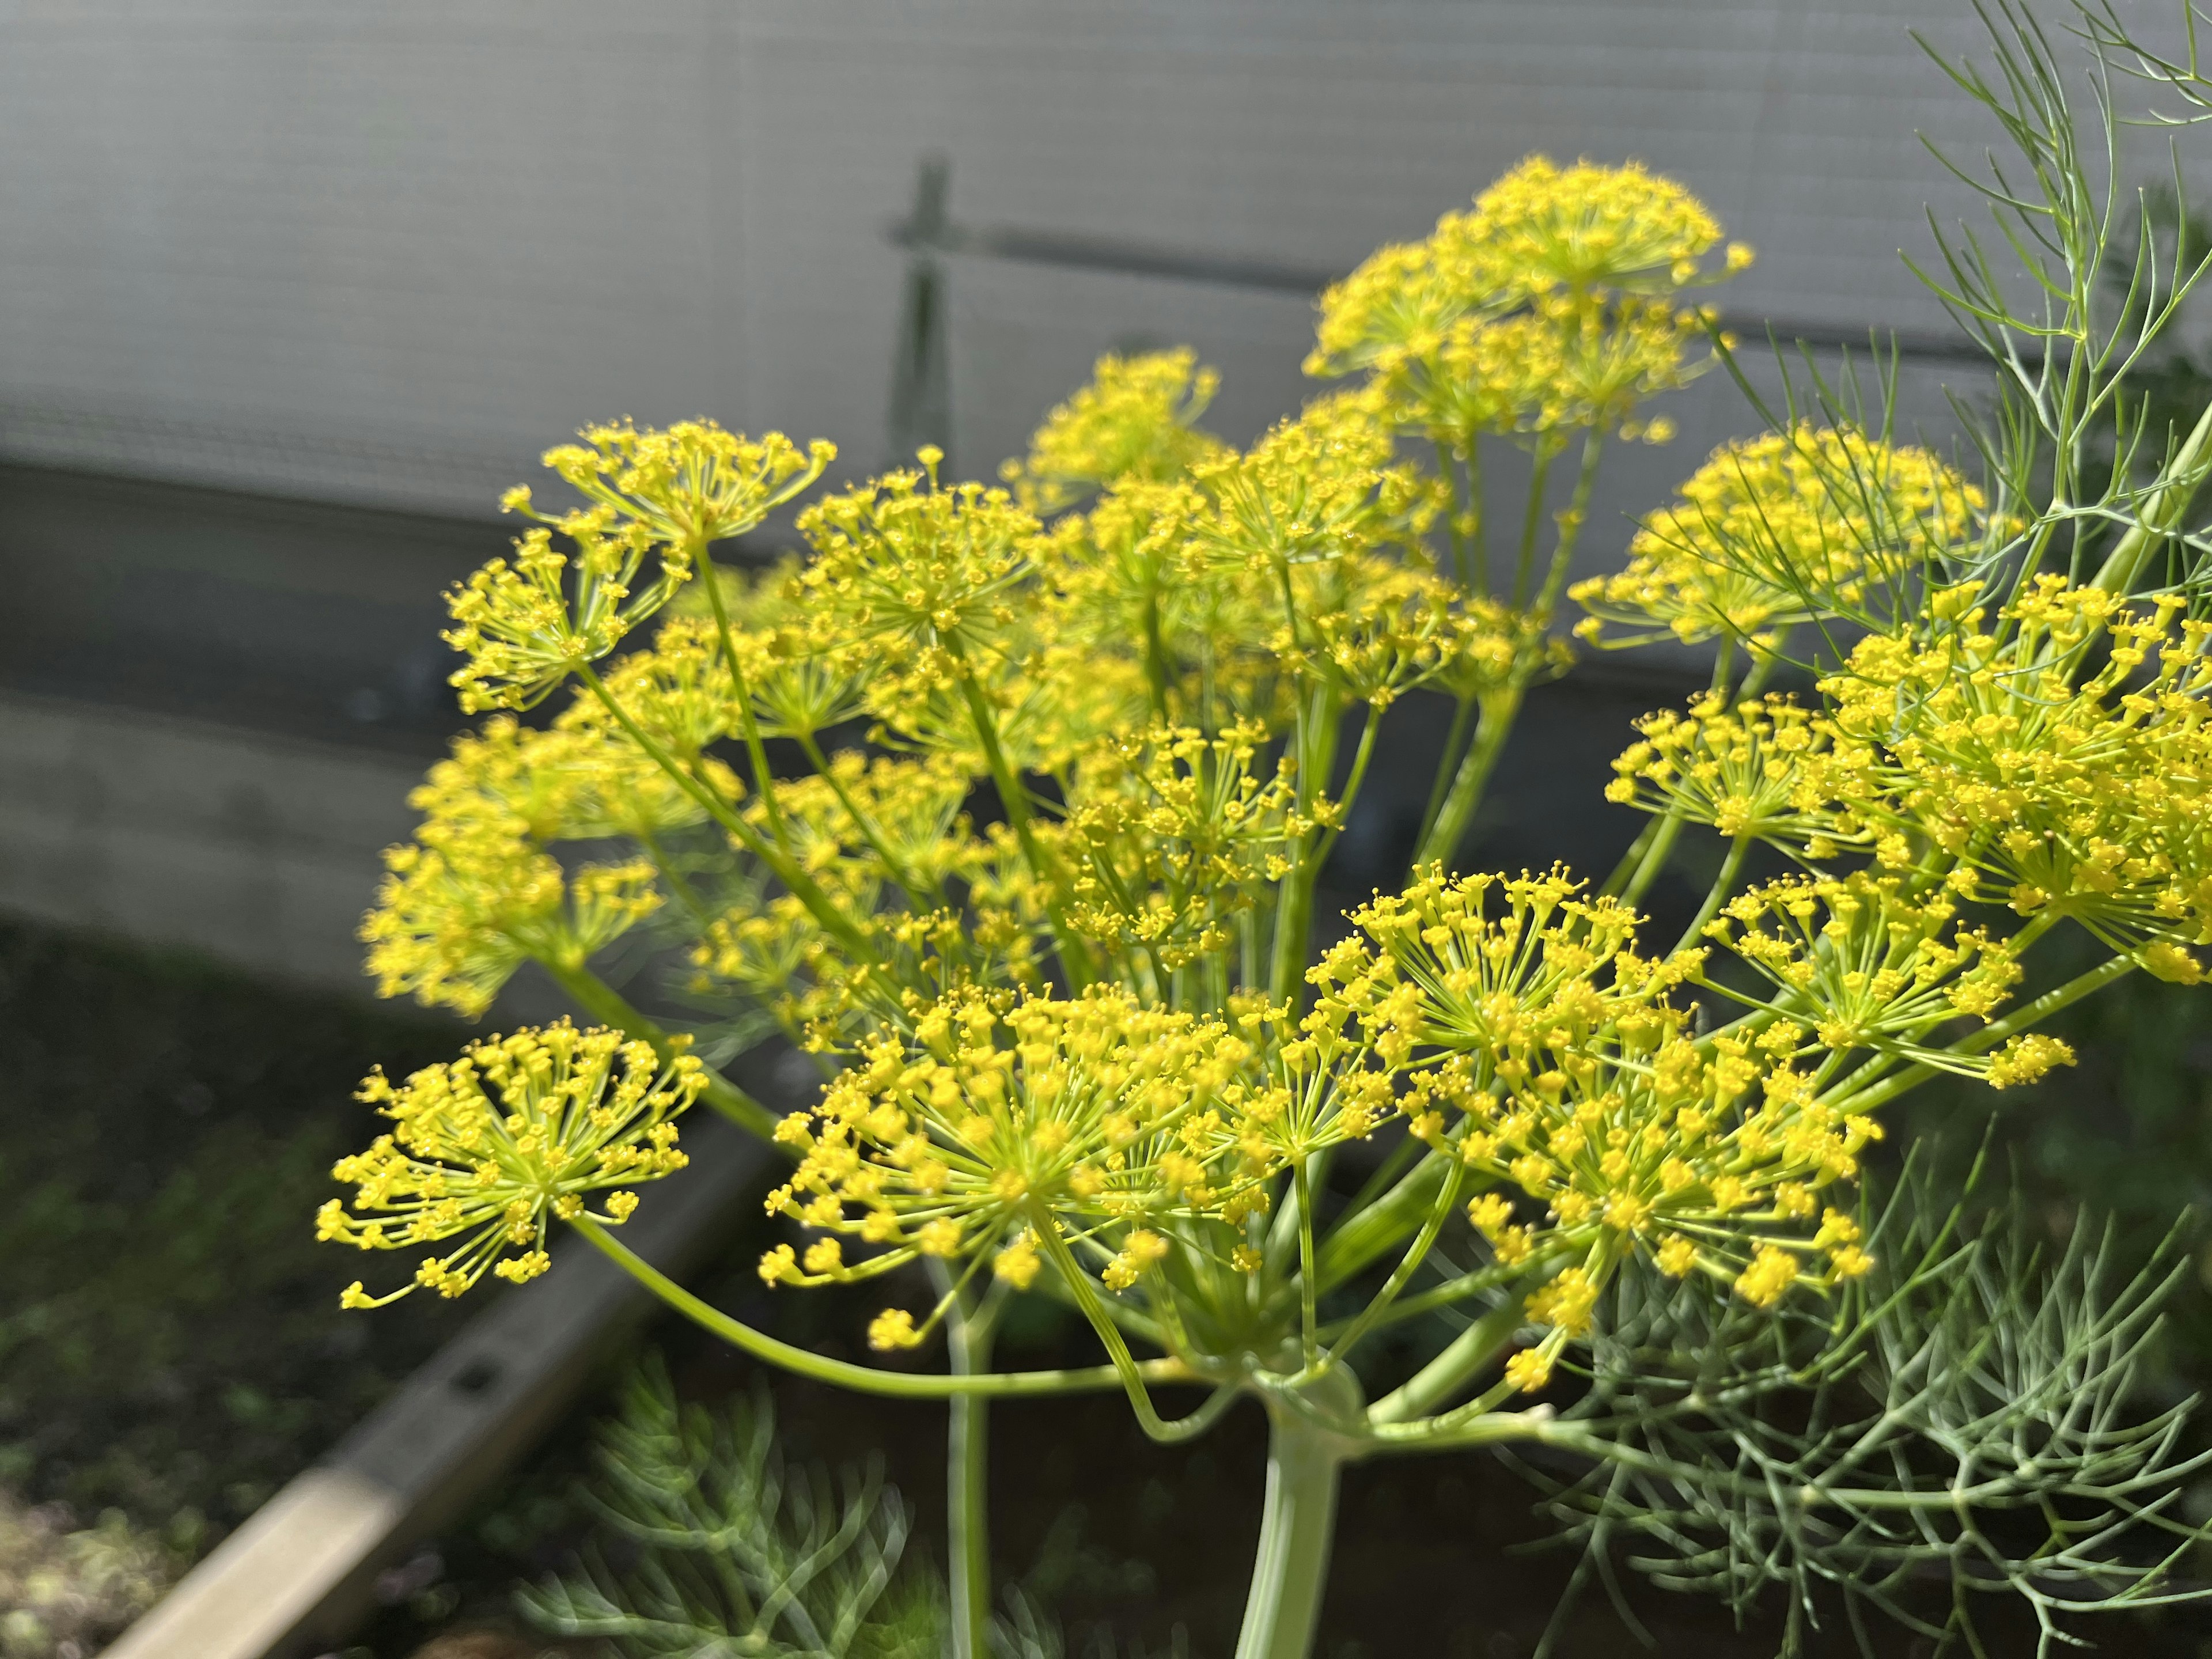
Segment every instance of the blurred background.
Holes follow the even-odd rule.
[[[336,987],[359,984],[350,933],[417,764],[453,726],[439,592],[503,545],[495,499],[586,421],[690,417],[835,440],[844,472],[864,475],[934,440],[963,471],[986,477],[1105,349],[1187,342],[1224,375],[1210,424],[1239,441],[1298,405],[1314,289],[1385,240],[1414,237],[1528,151],[1644,161],[1693,187],[1761,257],[1722,301],[1753,349],[1765,320],[1826,346],[1897,331],[1912,415],[1939,416],[1938,382],[1977,383],[1938,307],[1898,257],[1968,204],[1923,148],[1922,133],[1971,159],[1990,137],[1907,31],[1955,53],[1980,38],[1965,0],[1639,0],[1547,3],[964,0],[851,9],[727,0],[603,5],[500,0],[336,8],[258,0],[28,0],[0,20],[0,890],[10,910],[179,943]],[[1750,414],[1723,375],[1672,400],[1676,442],[1619,457],[1586,543],[1593,565],[1620,556],[1628,514],[1650,505]]]
[[[1972,55],[1984,38],[1968,0],[957,0],[829,7],[803,0],[395,0],[345,7],[278,0],[20,0],[0,9],[0,1176],[16,1184],[0,1224],[0,1619],[15,1559],[120,1516],[115,1583],[157,1584],[240,1519],[444,1338],[446,1310],[401,1310],[369,1340],[329,1311],[343,1273],[304,1240],[328,1158],[359,1129],[347,1092],[368,1062],[421,1063],[452,1046],[442,1019],[368,1007],[354,933],[387,846],[411,830],[405,794],[455,728],[440,592],[505,546],[495,498],[580,424],[624,415],[831,438],[854,477],[939,443],[956,473],[988,477],[1103,352],[1187,343],[1224,374],[1208,427],[1240,443],[1301,403],[1315,291],[1384,241],[1416,237],[1528,152],[1645,162],[1694,189],[1759,258],[1717,297],[1754,362],[1769,325],[1831,371],[1875,329],[1896,347],[1905,423],[1939,442],[1988,374],[1900,258],[1973,205],[1923,140],[1971,162],[1993,136],[1921,48]],[[1516,763],[1535,860],[1595,790],[1632,713],[1673,696],[1689,663],[1597,664],[1582,700],[1534,714]],[[1756,417],[1719,374],[1667,404],[1681,435],[1612,464],[1583,548],[1591,569],[1619,562],[1632,517]],[[2212,1062],[2168,1026],[2137,1019],[2175,1051],[2160,1075],[2195,1078]],[[2120,11],[2151,39],[2174,34],[2172,6],[2128,0]],[[2203,1088],[2187,1081],[2159,1133],[2195,1133]],[[400,1583],[400,1602],[436,1591],[436,1571]]]

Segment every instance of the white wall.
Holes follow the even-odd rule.
[[[580,422],[627,412],[647,421],[696,413],[837,439],[856,466],[879,465],[902,267],[883,228],[906,208],[921,152],[951,158],[955,216],[1345,268],[1379,240],[1413,234],[1528,150],[1645,159],[1701,191],[1763,259],[1728,295],[1734,310],[1834,324],[1937,325],[1896,250],[1923,243],[1923,202],[1957,206],[1914,130],[1972,149],[1990,135],[1905,33],[1915,24],[1952,49],[1978,40],[1966,0],[915,0],[900,4],[784,0],[17,0],[0,9],[0,456],[473,514]],[[962,259],[951,264],[956,432],[964,463],[987,467],[1116,339],[1189,339],[1228,372],[1218,424],[1241,437],[1296,400],[1310,311],[1302,301]],[[1685,409],[1685,441],[1639,471],[1656,490],[1741,416],[1717,389]]]

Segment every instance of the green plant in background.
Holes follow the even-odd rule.
[[[592,1490],[599,1516],[637,1555],[636,1565],[623,1572],[595,1559],[581,1577],[554,1582],[525,1595],[523,1607],[540,1626],[563,1635],[623,1638],[626,1650],[648,1655],[900,1656],[941,1650],[945,1620],[940,1588],[900,1570],[912,1519],[902,1499],[873,1470],[833,1480],[822,1470],[790,1470],[774,1448],[774,1416],[764,1395],[718,1419],[699,1407],[680,1407],[663,1368],[645,1366],[629,1385],[618,1417],[601,1429],[602,1481]]]
[[[1187,353],[1103,365],[994,488],[941,480],[937,459],[817,500],[798,517],[807,558],[750,580],[711,557],[823,472],[828,453],[695,424],[595,428],[547,460],[585,502],[539,525],[453,598],[465,707],[522,712],[574,687],[545,726],[496,714],[434,771],[366,936],[383,988],[480,1013],[519,963],[538,961],[609,1033],[523,1032],[367,1095],[393,1121],[321,1231],[365,1249],[437,1245],[416,1282],[453,1296],[486,1269],[526,1279],[559,1218],[711,1333],[808,1377],[951,1406],[949,1644],[986,1651],[993,1604],[985,1499],[989,1401],[1119,1387],[1152,1437],[1188,1442],[1247,1397],[1267,1412],[1272,1453],[1241,1659],[1310,1652],[1346,1462],[1485,1447],[1583,1460],[1558,1503],[1608,1571],[1613,1541],[1662,1584],[1788,1597],[1794,1645],[1822,1589],[1967,1641],[1983,1592],[2024,1597],[2054,1641],[2063,1616],[2177,1598],[2183,1413],[2133,1413],[2130,1392],[2165,1280],[2130,1278],[2090,1242],[2052,1262],[1925,1191],[1873,1205],[1858,1180],[1893,1101],[1934,1077],[2032,1085],[2075,1058],[2045,1023],[2130,973],[2194,985],[2212,932],[2212,631],[2191,507],[2212,458],[2212,407],[2170,430],[2129,387],[2203,270],[2140,234],[2121,304],[2099,289],[2132,212],[2112,169],[2112,76],[2142,75],[2188,119],[2212,111],[2212,82],[2139,49],[2104,11],[2084,12],[2099,118],[2082,130],[2059,54],[2033,19],[1998,9],[1992,75],[1954,67],[2021,158],[1984,185],[2003,240],[1949,240],[1930,282],[1999,371],[1968,467],[1894,438],[1887,396],[1794,382],[1763,435],[1723,447],[1636,533],[1626,572],[1572,588],[1595,644],[1712,643],[1710,689],[1645,720],[1608,793],[1650,824],[1609,878],[1451,870],[1528,689],[1569,665],[1553,629],[1607,445],[1669,434],[1645,406],[1730,352],[1695,291],[1748,263],[1686,190],[1638,167],[1526,161],[1417,244],[1384,249],[1323,299],[1311,371],[1346,382],[1240,453],[1190,429],[1212,385]],[[674,1115],[695,1094],[790,1155],[770,1207],[802,1230],[760,1263],[771,1286],[886,1280],[870,1341],[889,1353],[945,1337],[948,1372],[840,1362],[773,1339],[669,1282],[619,1242],[638,1184],[677,1165]],[[623,1504],[635,1526],[704,1491],[685,1470],[750,1469],[677,1530],[719,1536],[724,1619],[787,1643],[793,1554],[830,1512],[778,1513],[757,1467],[668,1428]],[[1368,779],[1383,713],[1418,690],[1450,699],[1453,728],[1405,878],[1335,924],[1315,916],[1317,882]],[[994,1370],[993,1335],[1016,1297],[1053,1297],[1088,1322],[1105,1363],[1049,1372]],[[778,1121],[719,1073],[763,1012],[823,1067],[819,1100]],[[650,1019],[596,970],[620,939],[678,944],[696,1030]],[[1718,875],[1679,938],[1653,937],[1638,908],[1689,836],[1710,837]],[[864,1503],[838,1569],[866,1584],[891,1553],[891,1510]],[[635,1592],[676,1619],[702,1605],[674,1577]],[[1499,500],[1504,447],[1525,452],[1524,493]],[[1922,1577],[1953,1587],[1948,1610],[1906,1593]]]

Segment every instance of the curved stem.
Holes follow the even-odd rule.
[[[1302,1414],[1269,1400],[1270,1439],[1266,1495],[1257,1552],[1235,1659],[1306,1659],[1313,1649],[1330,1556],[1342,1454],[1337,1437]]]
[[[586,1214],[568,1224],[635,1279],[701,1328],[746,1352],[806,1377],[889,1398],[951,1400],[966,1395],[1000,1398],[1033,1397],[1107,1390],[1126,1382],[1121,1368],[1112,1365],[1058,1370],[945,1375],[890,1371],[827,1358],[775,1339],[713,1307],[641,1258]],[[1179,1360],[1170,1358],[1131,1364],[1139,1382],[1188,1383],[1206,1381]]]
[[[1694,945],[1702,930],[1711,921],[1739,878],[1752,840],[1748,836],[1739,836],[1733,841],[1721,868],[1700,908],[1673,949],[1675,955]]]
[[[1095,1284],[1074,1258],[1052,1216],[1040,1209],[1035,1214],[1032,1230],[1112,1358],[1111,1370],[1121,1382],[1141,1426],[1149,1437],[1161,1443],[1174,1443],[1191,1438],[1208,1429],[1234,1397],[1234,1384],[1221,1386],[1200,1407],[1172,1422],[1161,1418],[1150,1400],[1143,1368],[1133,1358],[1121,1334],[1102,1306]],[[1191,1374],[1178,1364],[1186,1378]]]
[[[668,1035],[587,968],[538,958],[545,971],[587,1014],[628,1036],[649,1043],[665,1061],[678,1051]],[[750,1095],[708,1067],[707,1085],[701,1097],[709,1106],[753,1134],[772,1144],[777,1115]]]

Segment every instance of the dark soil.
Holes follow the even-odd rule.
[[[411,1298],[374,1322],[338,1310],[337,1293],[356,1268],[313,1239],[312,1212],[331,1194],[331,1162],[364,1140],[374,1121],[349,1096],[373,1062],[400,1071],[452,1052],[459,1028],[408,1012],[282,988],[179,956],[163,956],[6,921],[0,927],[0,1481],[33,1504],[62,1504],[83,1519],[112,1507],[190,1552],[208,1547],[375,1405],[451,1332],[467,1310]]]

